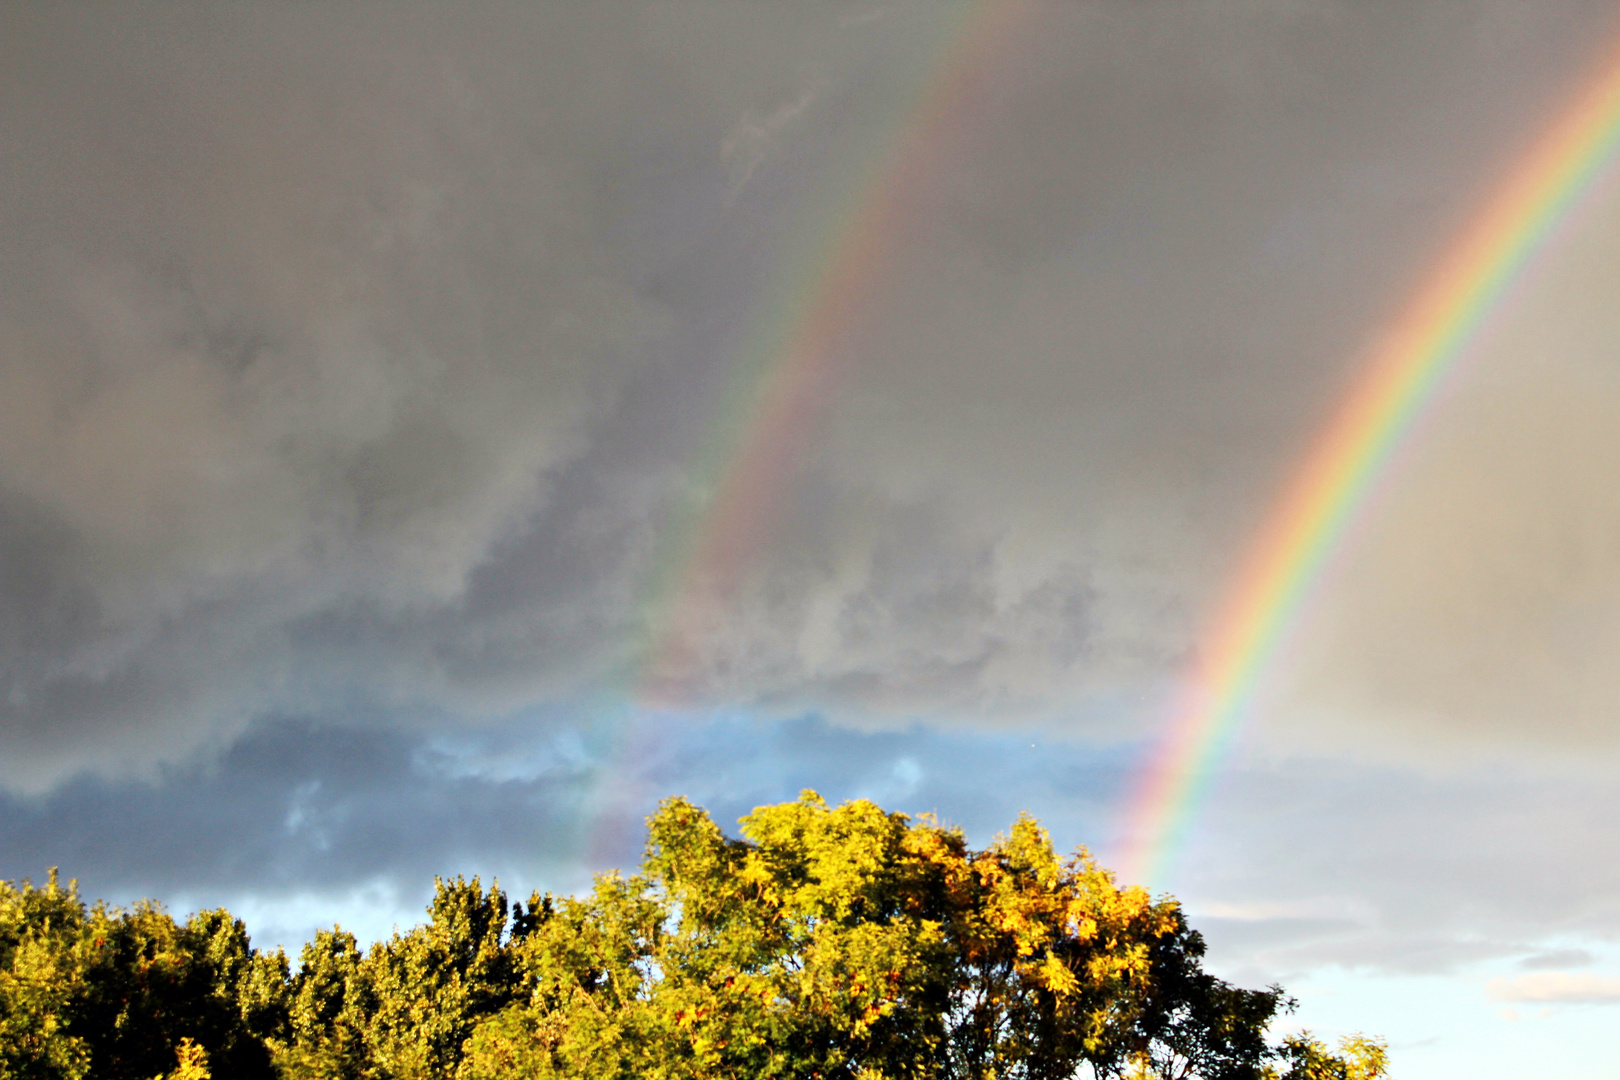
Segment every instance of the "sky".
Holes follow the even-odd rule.
[[[1593,0],[1060,0],[468,4],[109,2],[0,7],[0,879],[75,875],[89,896],[232,908],[264,944],[290,947],[334,920],[373,938],[418,920],[436,874],[497,875],[509,889],[573,891],[639,857],[642,820],[660,798],[684,793],[724,822],[807,789],[958,823],[983,844],[1023,811],[1119,866],[1133,803],[1250,544],[1377,341],[1490,195],[1620,44],[1613,6]],[[1399,1078],[1607,1077],[1620,1009],[1620,435],[1620,164],[1584,188],[1402,444],[1274,657],[1159,883],[1184,901],[1223,978],[1288,987],[1301,1004],[1289,1024],[1388,1037]]]

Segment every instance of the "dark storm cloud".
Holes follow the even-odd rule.
[[[680,67],[661,63],[657,18],[567,10],[493,12],[484,21],[402,9],[124,7],[94,13],[42,6],[8,12],[6,221],[3,517],[7,524],[8,780],[35,787],[82,765],[104,768],[162,760],[240,728],[250,712],[298,702],[300,684],[340,693],[360,682],[341,666],[379,658],[383,677],[355,692],[391,700],[399,676],[425,659],[402,651],[454,614],[491,552],[533,530],[559,471],[581,456],[669,320],[622,235],[660,185],[724,177],[710,150],[728,125]],[[550,581],[528,592],[540,624],[561,622],[586,651],[620,635],[611,603],[583,617],[547,604],[559,589]],[[573,567],[562,552],[551,569],[622,589],[622,566]],[[621,480],[642,530],[660,478]],[[594,491],[599,530],[616,530],[613,501]],[[540,668],[549,638],[512,646]],[[437,701],[454,671],[413,691]],[[652,453],[669,424],[639,431]]]
[[[0,757],[7,786],[38,793],[84,770],[147,775],[221,751],[262,716],[386,716],[408,737],[616,695],[631,685],[667,524],[716,481],[695,467],[771,296],[837,228],[824,209],[866,173],[954,9],[918,1],[884,8],[787,4],[432,6],[11,5],[0,33],[0,230]],[[1342,385],[1353,354],[1582,64],[1602,5],[1276,3],[1069,3],[1024,9],[940,147],[938,174],[901,197],[915,231],[876,280],[851,379],[783,502],[773,539],[699,649],[689,708],[825,714],[853,726],[1056,721],[1116,739],[1132,730],[1192,653],[1204,614],[1287,462]],[[1599,450],[1613,442],[1596,411],[1588,428]],[[1554,501],[1577,506],[1589,487],[1572,483]]]
[[[794,185],[755,175],[814,91],[882,51],[839,27],[838,12],[720,6],[678,18],[659,5],[609,12],[592,5],[488,9],[122,6],[94,13],[44,5],[9,9],[3,124],[7,153],[0,490],[5,558],[7,782],[36,790],[80,768],[140,769],[231,738],[256,713],[329,709],[358,699],[409,713],[497,713],[616,671],[633,639],[645,557],[693,440],[712,415],[716,370],[759,290],[753,283]]]
[[[739,720],[696,724],[667,720],[581,725],[556,716],[529,716],[519,723],[450,735],[410,734],[389,723],[333,725],[293,720],[264,721],[211,762],[165,768],[154,783],[82,777],[43,795],[0,801],[0,878],[41,877],[49,864],[78,879],[85,894],[122,903],[149,896],[182,906],[226,904],[253,917],[265,940],[294,944],[333,919],[374,935],[415,919],[436,875],[481,874],[525,895],[532,887],[571,892],[588,884],[588,872],[638,864],[645,816],[668,793],[681,790],[705,805],[728,832],[757,805],[794,798],[805,788],[819,789],[833,802],[863,797],[912,812],[934,811],[983,842],[1031,807],[1063,821],[1060,843],[1075,845],[1102,831],[1123,774],[1121,762],[1038,734],[1018,738],[919,731],[862,734],[810,719],[771,724]]]
[[[858,733],[812,717],[778,722],[535,715],[475,732],[411,733],[377,720],[338,727],[291,720],[263,722],[211,763],[166,769],[157,783],[80,778],[44,796],[0,802],[0,878],[40,877],[49,864],[79,878],[86,893],[122,902],[150,895],[183,909],[222,903],[247,916],[260,941],[295,945],[334,920],[369,936],[418,920],[436,874],[496,876],[512,892],[581,890],[592,873],[639,863],[645,816],[669,793],[684,793],[705,807],[729,834],[751,809],[814,789],[834,803],[857,797],[961,827],[982,846],[1027,810],[1048,826],[1061,850],[1085,844],[1108,866],[1122,836],[1119,809],[1136,774],[1139,747],[1103,752],[1041,729],[1001,734],[926,728]],[[1614,786],[1417,775],[1329,762],[1254,763],[1230,776],[1199,819],[1174,881],[1222,974],[1245,984],[1293,983],[1325,965],[1390,974],[1455,973],[1487,961],[1513,961],[1525,972],[1567,971],[1592,965],[1592,950],[1548,943],[1620,939],[1620,887],[1605,855],[1617,843]]]
[[[382,879],[416,893],[436,875],[471,867],[515,866],[538,878],[549,860],[571,861],[580,824],[577,808],[590,776],[577,759],[553,753],[549,762],[531,759],[528,776],[493,782],[444,770],[424,740],[404,737],[387,727],[314,728],[301,721],[264,722],[207,766],[169,767],[157,783],[80,779],[61,786],[50,795],[6,804],[5,876],[39,875],[47,859],[80,878],[86,890],[116,899],[186,893],[271,895],[307,890],[336,892]]]

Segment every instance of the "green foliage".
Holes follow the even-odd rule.
[[[273,988],[265,986],[264,961],[252,952],[244,925],[224,910],[197,912],[182,926],[156,905],[143,902],[126,911],[111,911],[99,905],[88,913],[82,971],[86,988],[73,1005],[72,1031],[84,1033],[98,1080],[148,1080],[171,1069],[182,1040],[188,1038],[204,1048],[216,1072],[247,1080],[274,1076],[265,1039],[279,1026],[280,1005]],[[243,988],[252,989],[245,1002]]]
[[[87,910],[73,883],[62,889],[53,869],[45,888],[0,882],[0,1078],[76,1078],[89,1075],[110,1080],[149,1080],[185,1066],[180,1047],[194,1045],[223,1071],[246,1080],[273,1077],[267,1039],[275,1035],[285,988],[285,959],[253,953],[243,924],[224,911],[200,912],[181,925],[149,902],[121,912],[99,904]]]
[[[665,803],[649,823],[648,853],[639,877],[605,876],[588,899],[546,903],[534,929],[518,944],[532,988],[529,1001],[481,1024],[467,1045],[462,1077],[749,1077],[1066,1078],[1087,1067],[1097,1076],[1255,1078],[1276,1055],[1263,1034],[1285,1001],[1280,990],[1241,991],[1200,970],[1204,946],[1172,900],[1153,901],[1140,889],[1122,889],[1083,852],[1061,860],[1043,829],[1026,817],[984,851],[971,851],[961,832],[887,813],[864,801],[830,809],[812,792],[793,803],[761,808],[743,820],[741,839],[729,840],[701,810],[678,798]]]
[[[176,1050],[177,1068],[162,1080],[211,1080],[207,1053],[201,1046],[188,1037],[183,1037]]]
[[[68,1032],[68,1008],[82,992],[80,944],[85,912],[74,881],[62,888],[53,867],[45,887],[37,890],[27,879],[18,887],[0,881],[0,1080],[79,1080],[89,1072],[90,1052],[84,1040]]]
[[[503,938],[508,912],[506,899],[496,886],[481,893],[478,878],[467,884],[459,878],[452,882],[437,881],[428,923],[374,947],[358,968],[358,981],[365,1007],[365,1039],[374,1075],[402,1080],[424,1080],[447,1075],[459,1060],[462,1047],[477,1020],[500,1010],[521,996],[514,954],[504,947]]]
[[[1267,1068],[1265,1080],[1381,1080],[1387,1076],[1387,1043],[1358,1034],[1341,1039],[1337,1053],[1331,1052],[1307,1031],[1284,1040],[1278,1056],[1285,1069]]]
[[[276,1065],[282,1076],[302,1080],[353,1080],[360,1077],[365,1059],[363,1036],[365,1025],[359,970],[361,956],[354,936],[337,928],[318,931],[314,940],[302,948],[297,976],[291,980],[286,1038],[275,1045]]]
[[[731,839],[696,805],[672,798],[650,819],[646,855],[637,875],[604,874],[586,897],[537,896],[513,905],[496,885],[438,879],[426,922],[361,951],[354,937],[336,927],[303,946],[295,968],[283,953],[252,950],[244,925],[223,911],[201,912],[179,925],[156,905],[86,909],[74,887],[0,884],[0,1079],[257,1077],[302,1080],[824,1079],[836,1080],[1054,1080],[1081,1075],[1141,1080],[1375,1080],[1387,1076],[1384,1044],[1356,1036],[1331,1052],[1306,1033],[1273,1046],[1264,1037],[1274,1017],[1292,1006],[1279,989],[1240,990],[1202,971],[1204,944],[1174,901],[1120,886],[1082,850],[1060,858],[1043,828],[1026,816],[984,850],[971,850],[962,832],[855,801],[832,809],[809,791],[795,802],[755,809]]]

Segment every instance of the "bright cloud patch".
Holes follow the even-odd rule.
[[[1487,992],[1492,999],[1501,1002],[1620,1002],[1620,977],[1608,977],[1587,973],[1545,971],[1529,973],[1518,977],[1492,979],[1487,985]]]

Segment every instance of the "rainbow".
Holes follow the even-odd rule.
[[[895,255],[923,229],[918,198],[982,119],[985,80],[1007,67],[1001,54],[1011,46],[1023,0],[956,0],[930,17],[928,37],[916,46],[914,68],[897,79],[902,91],[888,104],[888,117],[870,126],[865,150],[788,243],[732,361],[731,381],[689,469],[694,497],[661,531],[642,590],[642,637],[624,669],[626,686],[610,690],[593,707],[613,735],[613,760],[642,760],[656,753],[654,726],[632,723],[634,714],[679,718],[705,675],[701,643],[724,621],[726,609],[771,538],[784,498],[813,443],[829,399],[848,375],[858,337],[897,267]],[[604,856],[624,840],[612,830],[649,801],[632,774],[618,769],[600,794],[587,850]]]
[[[1130,817],[1124,863],[1126,878],[1158,887],[1169,860],[1179,848],[1269,669],[1344,542],[1348,528],[1445,384],[1453,378],[1493,312],[1615,157],[1620,143],[1620,59],[1611,55],[1544,134],[1531,146],[1451,246],[1372,351],[1366,366],[1284,490],[1251,548],[1206,638],[1208,644],[1172,719],[1167,736],[1143,776]]]
[[[943,17],[905,96],[896,102],[888,123],[875,125],[865,163],[829,208],[815,215],[807,238],[788,246],[792,251],[734,365],[733,384],[692,470],[702,494],[685,523],[668,529],[650,577],[646,638],[637,667],[635,698],[648,707],[679,705],[702,665],[697,650],[769,540],[785,494],[812,443],[827,404],[848,372],[856,339],[896,264],[896,255],[918,232],[917,198],[973,126],[985,74],[1002,66],[995,62],[1021,5],[1014,0],[967,0]]]

